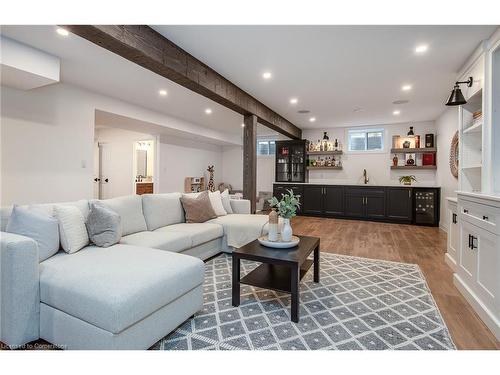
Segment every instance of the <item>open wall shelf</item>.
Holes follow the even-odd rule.
[[[430,147],[428,148],[392,148],[391,151],[392,154],[397,153],[403,153],[401,154],[408,153],[436,153],[438,148],[434,147]]]
[[[411,170],[415,170],[419,169],[426,170],[433,170],[437,169],[437,166],[435,165],[426,165],[424,166],[391,166],[391,170],[406,170],[404,169]]]

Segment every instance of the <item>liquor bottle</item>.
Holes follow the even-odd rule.
[[[338,151],[339,143],[338,144],[338,139],[335,139],[335,151]]]

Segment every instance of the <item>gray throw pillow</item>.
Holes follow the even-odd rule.
[[[58,252],[59,248],[59,234],[58,221],[54,218],[42,212],[32,209],[24,208],[14,205],[6,227],[6,232],[22,235],[30,238],[36,241],[38,245],[39,257],[39,262],[42,262]]]
[[[106,207],[96,202],[92,202],[90,205],[90,212],[86,221],[86,226],[90,240],[97,246],[102,247],[108,247],[117,243],[120,241],[122,235],[121,222],[121,217],[117,213]]]

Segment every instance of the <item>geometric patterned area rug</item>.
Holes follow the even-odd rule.
[[[312,281],[312,267],[300,282],[300,323],[290,322],[290,298],[287,294],[241,285],[241,305],[235,309],[231,303],[231,256],[222,254],[206,263],[203,309],[150,349],[167,350],[367,350],[455,350],[455,346],[418,265],[331,254],[322,252],[320,256],[320,284]],[[241,261],[241,276],[256,268],[260,263],[249,261]]]

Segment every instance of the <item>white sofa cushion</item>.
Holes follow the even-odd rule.
[[[165,250],[173,252],[180,252],[192,247],[192,242],[191,238],[187,233],[181,232],[174,232],[164,233],[148,231],[144,231],[122,237],[119,243],[124,244],[142,246],[157,249]]]
[[[223,236],[223,228],[221,225],[208,223],[181,223],[160,228],[154,231],[154,233],[172,234],[177,233],[182,233],[189,236],[191,240],[191,248]]]
[[[81,211],[85,218],[87,218],[90,209],[88,200],[79,200],[77,201],[66,202],[58,203],[46,203],[40,204],[22,205],[19,207],[35,210],[39,212],[43,212],[50,216],[54,216],[54,212],[53,209],[55,205],[65,205],[74,206],[78,207]],[[12,212],[13,206],[5,206],[0,209],[0,227],[1,231],[5,231],[8,220]]]
[[[70,254],[79,251],[89,243],[89,239],[85,224],[85,219],[81,211],[77,207],[73,206],[56,205],[54,208],[54,213],[59,225],[60,242],[64,251]]]
[[[151,231],[161,227],[184,222],[184,212],[180,201],[181,193],[168,193],[166,194],[146,194],[142,195],[142,199],[143,211],[147,226],[147,229]]]
[[[59,240],[59,230],[58,221],[53,217],[37,210],[31,210],[14,205],[14,206],[6,227],[6,232],[12,233],[28,237],[36,241],[38,248],[38,253],[40,262],[50,257],[58,252],[60,243]]]
[[[143,213],[141,196],[137,195],[131,195],[103,200],[93,201],[94,202],[98,202],[102,204],[120,215],[122,227],[122,235],[124,236],[135,233],[145,231],[147,230],[146,222]]]
[[[227,213],[223,205],[220,191],[216,190],[215,192],[209,192],[209,198],[213,209],[217,216],[223,216],[227,215]]]
[[[117,334],[203,283],[204,273],[204,263],[199,259],[190,256],[152,249],[118,244],[107,248],[90,246],[75,254],[71,255],[60,253],[40,264],[40,294],[41,302],[107,331]]]
[[[227,214],[232,214],[233,212],[230,202],[229,191],[230,190],[226,189],[221,193],[221,199],[224,209],[225,210]]]

